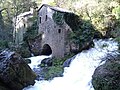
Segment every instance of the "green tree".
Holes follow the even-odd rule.
[[[29,11],[31,7],[34,8],[38,7],[37,6],[36,2],[29,0],[1,0],[0,7],[0,8],[4,8],[2,9],[6,8],[5,9],[2,13],[4,23],[6,32],[10,33],[11,35],[13,31],[13,25],[16,26],[16,20],[18,15],[24,12]],[[15,21],[13,23],[13,19],[14,17]]]
[[[120,19],[120,6],[116,7],[112,10],[112,12],[116,17],[116,19]]]

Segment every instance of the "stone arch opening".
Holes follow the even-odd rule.
[[[41,55],[51,55],[52,54],[52,50],[50,46],[48,44],[44,44],[41,51]]]

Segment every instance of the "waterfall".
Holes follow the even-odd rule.
[[[100,65],[106,62],[102,60],[104,59],[102,58],[105,58],[109,53],[109,55],[113,55],[113,56],[119,53],[117,52],[118,48],[118,44],[115,42],[111,40],[113,39],[108,39],[110,40],[94,40],[95,45],[94,48],[88,49],[90,50],[85,50],[80,53],[76,55],[75,59],[71,62],[70,67],[65,67],[64,70],[63,77],[57,77],[50,81],[43,80],[41,81],[37,81],[36,79],[36,82],[34,86],[30,86],[23,89],[24,90],[94,90],[94,89],[91,83],[92,76],[94,72],[95,69]],[[35,67],[36,66],[32,65],[31,68]],[[37,63],[36,63],[34,64],[39,64]]]

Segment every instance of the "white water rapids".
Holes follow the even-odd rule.
[[[94,41],[95,45],[94,48],[92,48],[88,50],[82,51],[81,53],[77,54],[75,59],[71,62],[70,67],[68,67],[64,68],[64,70],[63,77],[57,77],[50,81],[46,81],[44,80],[40,81],[36,81],[35,85],[34,86],[30,86],[23,89],[24,90],[94,90],[91,83],[92,76],[94,72],[94,71],[97,67],[105,62],[106,61],[102,61],[102,58],[105,58],[108,54],[112,55],[116,55],[117,54],[118,46],[117,46],[118,44],[110,39],[108,40],[96,40]],[[37,56],[39,57],[35,57],[31,58],[32,62],[30,65],[31,68],[37,68],[36,65],[40,63],[42,59],[39,58],[45,58],[45,56]]]

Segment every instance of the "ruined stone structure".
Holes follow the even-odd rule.
[[[65,14],[63,13],[70,13],[70,11],[62,9],[63,8],[54,7],[44,4],[39,8],[38,12],[39,16],[39,24],[38,22],[39,28],[38,33],[41,34],[42,34],[42,47],[47,48],[48,51],[51,51],[52,49],[52,55],[56,57],[64,57],[64,55],[69,53],[70,51],[69,40],[68,42],[67,36],[69,31],[71,31],[71,29],[67,24],[62,16]],[[62,18],[62,25],[60,22],[60,24],[55,22],[55,20],[53,16],[55,13],[59,13],[61,14],[61,18],[60,19]],[[58,17],[59,19],[59,16]]]
[[[14,24],[13,22],[14,29],[13,36],[16,44],[18,44],[22,43],[23,39],[23,35],[26,31],[27,27],[32,25],[32,21],[31,23],[28,19],[32,17],[33,17],[33,11],[31,8],[31,11],[26,12],[22,13],[16,17],[13,18],[13,20]]]

